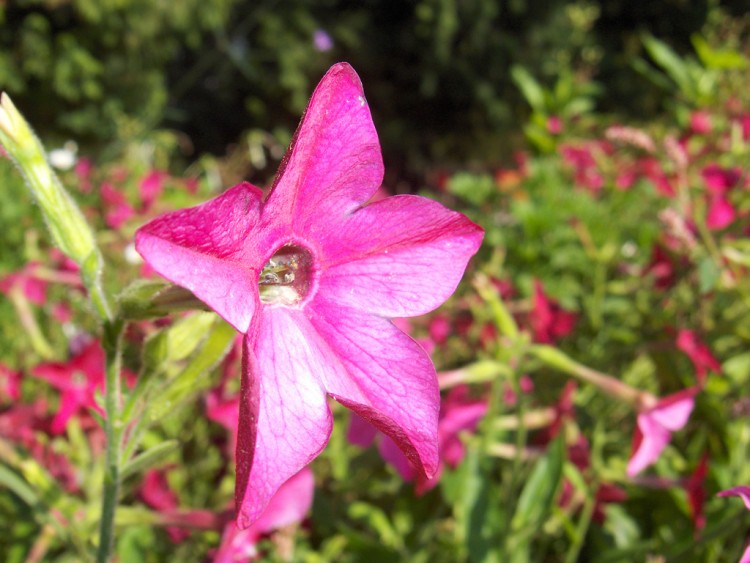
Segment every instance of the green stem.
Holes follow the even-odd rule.
[[[123,323],[118,320],[104,323],[103,346],[106,352],[105,393],[105,416],[106,453],[103,486],[102,508],[100,524],[99,544],[97,554],[97,563],[105,563],[110,561],[114,536],[114,522],[119,493],[122,432],[120,417],[120,391],[121,347]]]

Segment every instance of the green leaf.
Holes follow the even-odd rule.
[[[148,420],[152,422],[160,419],[174,410],[176,406],[181,404],[202,390],[203,376],[217,365],[225,356],[232,344],[236,334],[235,330],[229,325],[213,316],[214,325],[198,351],[190,359],[183,371],[159,389],[158,397],[154,398],[149,405],[147,413]],[[182,333],[174,334],[176,341],[181,341]],[[195,341],[186,343],[187,346],[195,347]],[[169,350],[171,355],[172,351],[171,344]],[[197,334],[193,334],[193,338],[197,338]]]
[[[179,442],[176,440],[167,440],[140,454],[124,465],[121,474],[121,478],[124,479],[132,475],[150,468],[155,465],[179,447]]]
[[[511,77],[513,81],[518,87],[526,100],[534,111],[544,114],[548,113],[547,112],[544,89],[526,69],[515,64],[511,69]]]
[[[688,92],[692,90],[690,74],[686,63],[670,46],[650,35],[645,35],[642,41],[648,53],[651,57],[677,84],[683,92]]]
[[[691,37],[691,41],[702,64],[708,68],[728,70],[740,70],[749,67],[749,60],[740,52],[730,49],[714,50],[702,36],[695,34]]]
[[[511,521],[511,531],[510,543],[513,547],[512,553],[528,552],[530,541],[535,534],[539,531],[551,512],[555,501],[556,494],[562,478],[565,451],[563,438],[559,437],[550,444],[545,455],[538,460],[522,491],[514,514]]]

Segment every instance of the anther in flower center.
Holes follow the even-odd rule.
[[[311,274],[312,256],[306,249],[293,245],[286,245],[281,248],[271,257],[262,270],[258,280],[260,299],[263,303],[281,305],[293,305],[303,300],[309,289]]]

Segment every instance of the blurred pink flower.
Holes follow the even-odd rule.
[[[135,211],[122,193],[110,183],[103,183],[100,188],[102,201],[103,201],[107,210],[105,213],[105,221],[110,228],[118,229],[135,215]]]
[[[596,161],[594,157],[594,152],[607,152],[611,151],[610,144],[603,142],[589,142],[579,146],[567,145],[562,145],[559,150],[564,162],[573,168],[574,174],[574,180],[576,184],[587,189],[593,193],[598,193],[604,185],[604,178],[599,169]]]
[[[169,487],[164,472],[155,469],[151,469],[145,473],[140,489],[140,496],[147,505],[161,512],[166,512],[175,511],[178,507],[179,503],[176,495]],[[179,543],[189,536],[189,532],[185,529],[175,526],[170,526],[165,529],[174,543]]]
[[[719,492],[717,496],[721,497],[738,496],[742,499],[747,509],[750,510],[750,486],[738,486],[730,489]],[[750,563],[750,543],[746,548],[740,560],[740,563]]]
[[[692,112],[690,116],[690,129],[693,134],[704,135],[709,134],[712,130],[712,122],[710,113],[705,110],[698,110]]]
[[[63,455],[56,452],[54,447],[46,436],[40,438],[40,434],[50,434],[50,418],[47,414],[48,404],[43,400],[38,400],[31,404],[16,403],[11,407],[0,412],[0,436],[21,446],[29,453],[31,457],[48,470],[58,483],[67,491],[73,493],[79,490],[78,478],[75,469],[69,460]]]
[[[240,563],[259,556],[256,545],[262,536],[276,530],[302,521],[312,506],[314,487],[314,480],[312,472],[308,468],[304,468],[281,485],[259,518],[249,527],[243,530],[239,529],[234,521],[228,523],[225,528],[219,549],[215,556],[214,563]]]
[[[553,135],[559,135],[563,130],[563,124],[562,119],[558,116],[553,115],[548,118],[546,122],[546,127],[548,132]]]
[[[47,282],[38,276],[37,272],[40,267],[40,263],[32,261],[25,264],[20,270],[6,275],[0,279],[0,292],[7,295],[13,288],[18,287],[29,302],[41,306],[46,302],[46,294]]]
[[[654,406],[643,410],[637,415],[637,427],[634,438],[633,453],[627,467],[627,476],[633,477],[655,462],[670,441],[672,433],[683,428],[687,422],[693,409],[698,388],[691,387],[658,400]]]
[[[469,260],[481,244],[482,230],[467,218],[423,197],[395,196],[364,206],[382,183],[383,169],[380,147],[358,76],[348,64],[340,63],[331,68],[316,89],[268,195],[245,182],[201,206],[164,215],[138,230],[135,246],[156,271],[173,282],[185,286],[245,335],[237,458],[236,501],[239,527],[246,528],[258,519],[279,486],[317,456],[329,439],[332,419],[325,395],[331,396],[394,438],[406,455],[428,476],[438,469],[437,427],[439,396],[434,367],[423,349],[387,319],[420,315],[435,309],[454,291]]]
[[[461,433],[475,431],[478,424],[487,412],[487,402],[483,399],[474,399],[469,396],[469,388],[464,385],[453,388],[442,401],[438,430],[440,461],[435,476],[431,480],[419,473],[390,437],[383,435],[379,437],[378,448],[383,459],[395,468],[404,480],[409,481],[416,480],[416,494],[424,494],[438,484],[445,463],[454,469],[465,457],[465,447],[461,438]],[[361,447],[368,447],[378,436],[376,429],[361,417],[353,414],[347,436],[350,442]]]
[[[688,503],[696,534],[698,534],[705,527],[706,519],[704,511],[705,495],[705,481],[708,471],[709,456],[704,454],[693,472],[684,484],[688,499]]]
[[[643,175],[655,185],[657,192],[661,195],[668,197],[674,197],[676,192],[673,186],[673,179],[665,173],[659,160],[654,157],[645,157],[639,160],[639,166]]]
[[[709,371],[717,373],[721,372],[721,365],[718,360],[714,357],[707,345],[700,341],[694,331],[685,329],[680,329],[678,333],[676,341],[677,348],[689,357],[694,366],[699,384],[703,384]]]
[[[104,352],[99,342],[95,340],[86,345],[84,349],[66,363],[55,362],[39,364],[31,370],[31,374],[48,382],[60,392],[60,403],[51,428],[53,434],[62,433],[71,417],[87,409],[93,409],[103,415],[102,410],[96,402],[95,393],[103,387],[105,363]],[[133,374],[123,369],[123,374],[127,383],[132,386],[134,378]]]
[[[0,362],[0,403],[19,400],[20,398],[21,373],[11,369]]]
[[[541,281],[535,279],[532,309],[529,318],[535,342],[546,344],[556,343],[560,338],[572,333],[577,319],[576,313],[563,310],[556,301],[549,298],[545,293]]]
[[[156,199],[161,195],[164,186],[164,182],[168,175],[162,171],[152,170],[139,181],[138,188],[142,206],[140,210],[144,211],[148,210]]]
[[[91,180],[91,176],[93,169],[92,161],[86,157],[82,157],[77,160],[74,169],[75,174],[77,177],[80,191],[84,193],[90,193],[92,188]]]
[[[329,34],[325,30],[321,29],[317,29],[313,34],[313,44],[316,50],[322,52],[326,52],[331,50],[334,45],[333,40]]]

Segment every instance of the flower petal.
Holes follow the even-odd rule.
[[[383,176],[383,163],[378,139],[359,78],[354,70],[347,63],[339,63],[329,70],[316,88],[277,175],[277,179],[268,198],[266,211],[277,217],[285,217],[292,221],[293,232],[304,235],[323,218],[328,223],[346,215],[368,200],[380,186]]]
[[[136,234],[136,248],[150,266],[165,278],[190,290],[240,332],[246,332],[258,303],[258,277],[263,258],[258,252],[267,251],[266,236],[259,227],[262,193],[258,188],[245,183],[234,187],[215,199],[196,207],[165,214],[140,228]]]
[[[637,420],[638,430],[640,433],[640,441],[628,464],[626,472],[629,477],[633,477],[655,462],[669,442],[671,436],[671,432],[658,423],[651,417],[651,413],[647,412],[638,415]]]
[[[750,486],[737,486],[726,490],[722,491],[716,494],[720,497],[738,496],[742,499],[747,509],[750,510]]]
[[[425,351],[412,339],[400,331],[390,321],[350,308],[345,308],[320,291],[313,302],[309,303],[305,311],[314,327],[346,369],[346,376],[324,374],[323,383],[327,392],[340,402],[357,413],[394,440],[410,461],[430,478],[438,467],[438,449],[437,426],[440,400],[435,369]]]
[[[239,526],[244,529],[254,523],[261,515],[281,485],[316,457],[327,443],[332,427],[332,419],[323,388],[317,374],[327,366],[312,338],[298,324],[296,316],[302,316],[299,311],[283,308],[264,308],[245,339],[239,424],[236,458],[237,467],[236,498]]]
[[[479,248],[483,235],[482,229],[460,213],[454,212],[431,200],[416,196],[405,195],[391,197],[361,208],[352,215],[331,238],[319,239],[322,249],[320,286],[318,291],[328,295],[338,303],[386,317],[422,315],[438,307],[454,292],[470,258]]]

